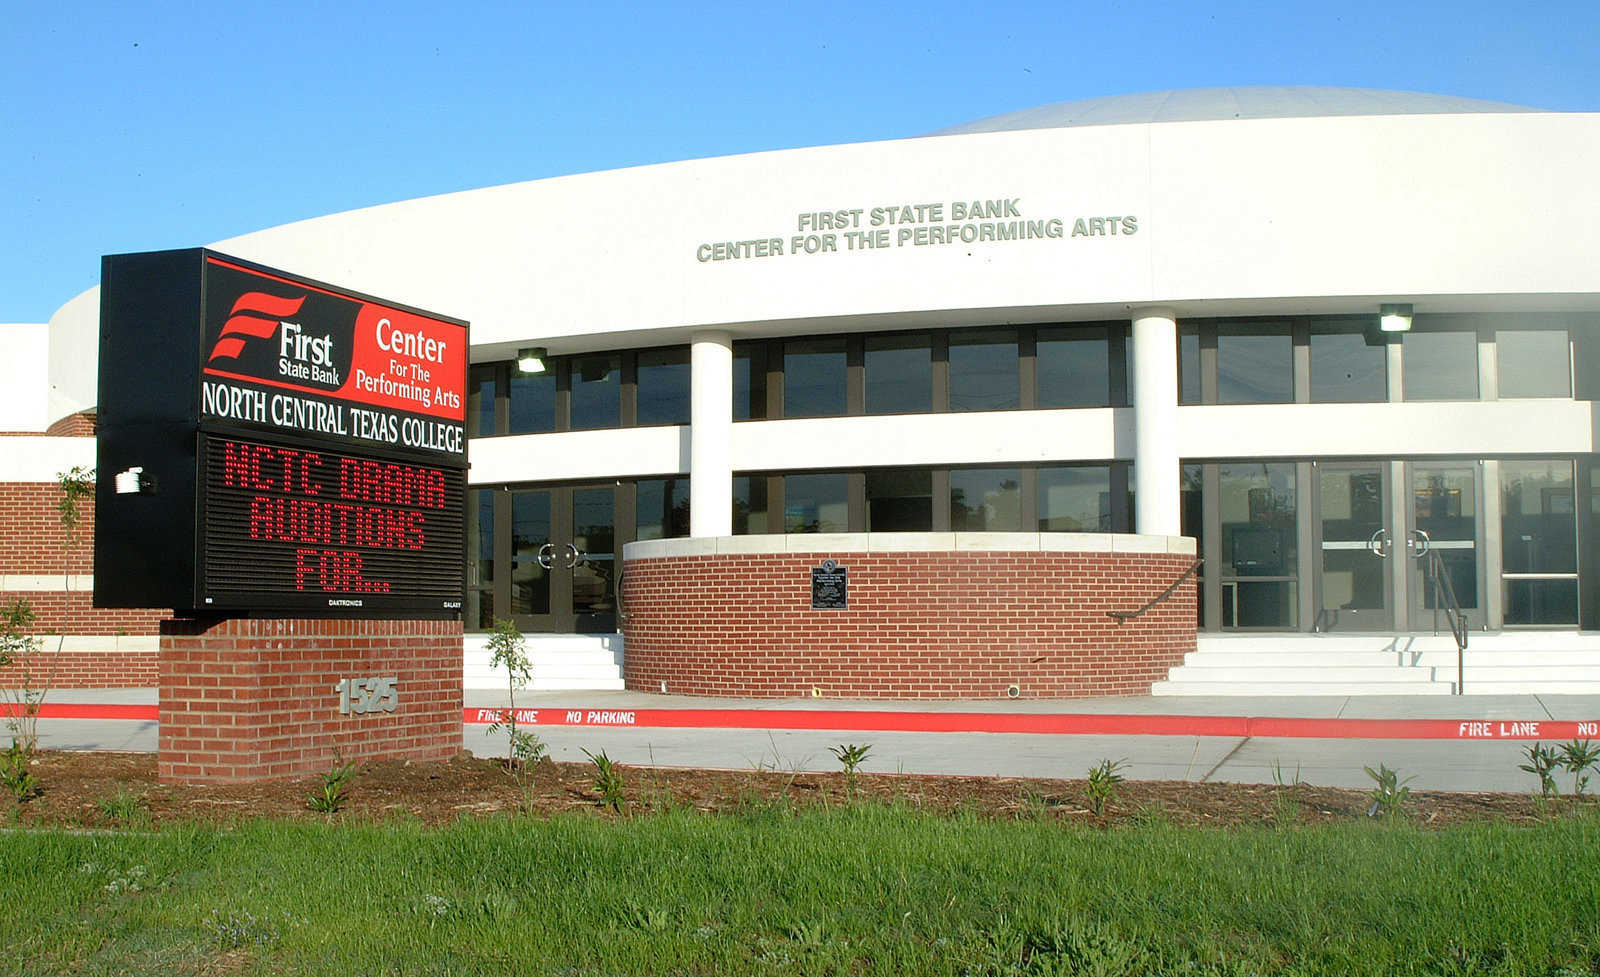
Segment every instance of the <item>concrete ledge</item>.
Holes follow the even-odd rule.
[[[626,543],[623,558],[630,560],[713,555],[807,553],[817,554],[943,552],[1156,553],[1194,555],[1197,542],[1191,537],[1138,534],[1072,533],[929,532],[907,533],[777,534],[665,539]]]

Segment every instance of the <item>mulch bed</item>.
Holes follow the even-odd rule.
[[[1365,791],[1299,785],[1294,787],[1184,782],[1127,782],[1119,784],[1103,819],[1091,813],[1083,780],[861,774],[853,796],[843,774],[621,767],[629,814],[676,808],[710,813],[741,812],[779,804],[807,807],[838,806],[855,799],[898,804],[939,814],[970,812],[983,817],[1055,820],[1107,825],[1159,821],[1180,825],[1271,825],[1291,818],[1300,825],[1365,819],[1372,800]],[[330,815],[308,809],[308,796],[321,791],[321,778],[215,786],[159,785],[153,754],[42,751],[33,762],[40,791],[20,804],[0,795],[0,808],[15,825],[97,828],[158,826],[192,822],[224,824],[254,819],[329,819]],[[512,776],[500,760],[462,754],[439,764],[380,761],[361,764],[349,782],[338,818],[372,821],[400,817],[438,826],[465,817],[514,812],[542,816],[574,811],[615,818],[600,802],[591,765],[543,761]],[[1589,806],[1589,799],[1561,798],[1546,802],[1527,794],[1417,791],[1405,803],[1406,818],[1429,827],[1488,821],[1531,823]]]

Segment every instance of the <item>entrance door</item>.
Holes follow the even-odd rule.
[[[1380,463],[1354,464],[1323,464],[1317,467],[1319,558],[1317,631],[1383,631],[1393,629],[1390,590],[1398,543],[1387,522],[1388,502],[1387,466]]]
[[[1415,632],[1446,628],[1439,592],[1433,585],[1433,573],[1448,579],[1455,598],[1473,626],[1482,629],[1479,578],[1478,482],[1476,465],[1457,463],[1413,463],[1408,466],[1411,493],[1406,540],[1410,626]]]
[[[506,592],[496,594],[496,606],[510,608],[512,618],[524,632],[603,633],[615,631],[615,569],[618,564],[616,540],[616,488],[609,485],[513,489],[509,494],[510,573],[504,577]]]

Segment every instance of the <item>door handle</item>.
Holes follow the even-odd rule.
[[[1410,533],[1408,542],[1415,558],[1420,558],[1430,551],[1431,539],[1428,533],[1419,529]]]
[[[1372,534],[1368,541],[1368,549],[1376,556],[1380,558],[1387,558],[1391,550],[1391,539],[1387,529],[1379,529]]]
[[[566,543],[566,547],[569,552],[568,557],[567,569],[573,569],[582,564],[585,558],[585,554],[581,551],[572,543]]]
[[[542,567],[548,570],[552,568],[553,564],[553,557],[554,543],[547,542],[541,546],[538,552],[537,561]]]

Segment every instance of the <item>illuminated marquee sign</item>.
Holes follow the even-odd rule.
[[[107,607],[164,607],[210,614],[295,614],[439,617],[459,614],[464,587],[466,463],[465,413],[468,337],[466,324],[202,250],[111,256],[103,264],[95,605]],[[118,491],[115,475],[138,470]]]
[[[348,453],[294,448],[205,434],[203,447],[206,508],[204,523],[202,601],[210,606],[385,608],[422,603],[442,610],[460,607],[465,473],[461,469],[380,460]]]

